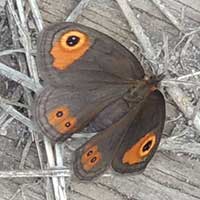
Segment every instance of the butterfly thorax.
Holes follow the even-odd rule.
[[[157,86],[160,81],[161,80],[163,76],[159,75],[161,76],[153,76],[149,77],[145,76],[143,80],[139,80],[135,82],[131,86],[129,90],[124,94],[124,99],[130,106],[135,104],[143,102],[149,94],[157,89]]]

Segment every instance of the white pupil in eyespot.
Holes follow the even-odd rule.
[[[66,41],[69,46],[74,46],[79,43],[80,39],[81,38],[74,35],[70,36],[69,36],[67,40],[68,41]]]

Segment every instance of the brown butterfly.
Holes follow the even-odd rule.
[[[41,77],[44,82],[44,88],[36,98],[33,107],[33,113],[34,119],[41,132],[46,135],[55,142],[63,141],[69,137],[74,133],[79,131],[89,125],[90,129],[99,132],[87,142],[76,150],[73,165],[75,175],[80,179],[85,180],[90,180],[101,174],[110,166],[116,171],[120,173],[130,173],[143,171],[151,159],[155,152],[160,141],[165,119],[165,103],[164,98],[160,91],[157,89],[157,85],[161,78],[154,76],[147,78],[141,65],[134,55],[129,52],[125,47],[108,36],[93,29],[79,24],[62,22],[51,26],[45,29],[40,35],[38,40],[37,59],[38,69]]]

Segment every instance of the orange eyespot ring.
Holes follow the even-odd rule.
[[[81,160],[81,164],[83,165],[83,169],[86,171],[88,171],[94,167],[102,158],[101,154],[98,150],[98,148],[95,144],[95,146],[93,146],[90,148],[82,155]]]
[[[89,38],[85,33],[78,31],[72,30],[74,31],[69,31],[65,33],[56,41],[54,41],[54,43],[50,51],[50,53],[53,59],[53,61],[52,65],[55,69],[60,70],[67,70],[70,66],[72,64],[77,60],[81,58],[87,51],[89,48],[91,44],[90,45],[91,42]]]
[[[87,41],[87,37],[84,33],[77,31],[70,31],[66,33],[61,37],[60,42],[61,46],[66,50],[71,51],[81,48],[86,42]]]
[[[62,112],[64,111],[57,111],[56,115],[58,118],[62,117],[64,113]]]
[[[125,152],[122,159],[122,163],[131,165],[134,164],[138,163],[145,159],[149,154],[152,150],[156,143],[156,134],[153,132],[149,132],[143,137],[135,144],[129,149]]]
[[[86,163],[84,163],[83,168],[85,171],[88,171],[94,167],[101,159],[101,154],[98,152],[97,152],[94,157],[93,157]]]
[[[93,156],[94,156],[97,151],[98,151],[98,147],[97,146],[93,146],[87,150],[82,156],[81,161],[82,164],[88,161],[88,159],[89,159]]]
[[[139,151],[140,156],[143,157],[147,156],[151,151],[154,146],[156,142],[156,136],[154,135],[148,135],[148,136],[144,142],[141,146],[140,150]]]
[[[75,117],[71,116],[69,108],[65,106],[61,106],[54,109],[47,114],[48,123],[57,131],[61,134],[65,134],[75,130],[75,127],[77,120]]]

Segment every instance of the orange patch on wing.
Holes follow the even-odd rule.
[[[101,154],[98,150],[98,146],[95,145],[88,149],[87,150],[82,156],[81,159],[81,164],[83,165],[83,169],[86,171],[88,171],[93,168],[93,167],[97,165],[102,158]]]
[[[50,52],[53,58],[53,67],[59,70],[64,70],[68,68],[69,66],[86,53],[90,46],[90,42],[88,36],[84,33],[77,31],[70,31],[61,36],[61,38],[56,42],[55,42]],[[76,42],[74,44],[76,45],[70,45],[67,43],[68,39],[73,37],[78,38]],[[72,38],[70,42],[73,42]]]
[[[149,132],[151,133],[148,133],[135,144],[129,149],[126,151],[122,159],[122,161],[124,164],[126,163],[130,165],[141,162],[151,151],[155,145],[156,143],[156,134],[153,132]]]
[[[61,106],[54,109],[47,114],[47,118],[50,125],[51,125],[61,134],[71,133],[71,132],[75,130],[75,127],[77,120],[75,117],[71,116],[69,108],[65,106]]]

